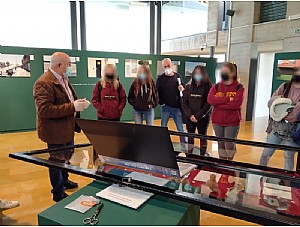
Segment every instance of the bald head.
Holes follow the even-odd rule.
[[[162,65],[164,69],[166,75],[171,76],[175,75],[174,74],[172,68],[173,65],[171,60],[170,58],[166,58],[162,60]]]
[[[170,58],[165,58],[162,60],[162,64],[164,68],[165,66],[166,65],[170,65],[171,67],[172,62]]]
[[[64,72],[65,73],[67,68],[70,67],[71,63],[70,57],[66,53],[60,52],[55,52],[51,57],[50,64],[50,68],[54,71],[58,73],[59,75],[64,76]]]

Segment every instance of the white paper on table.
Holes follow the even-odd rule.
[[[218,182],[221,176],[221,174],[213,172],[201,170],[195,177],[194,180],[197,181],[206,182],[210,179],[210,175],[212,174],[216,175],[216,181]]]
[[[97,196],[117,203],[136,209],[138,208],[150,198],[154,194],[127,187],[121,187],[118,185],[114,184],[110,186],[101,191],[96,194]]]
[[[264,187],[263,192],[264,195],[274,196],[286,199],[291,200],[291,192],[279,190],[274,189],[270,188]]]
[[[264,185],[265,187],[275,189],[284,191],[291,192],[291,187],[281,185],[269,183],[264,183]]]
[[[135,180],[141,181],[147,183],[156,185],[161,186],[167,185],[166,184],[170,181],[168,180],[163,178],[157,177],[150,175],[142,173],[136,172],[132,172],[125,177],[129,177]]]

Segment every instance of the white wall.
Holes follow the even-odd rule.
[[[254,116],[255,118],[260,117],[264,117],[269,115],[269,110],[267,106],[267,102],[268,102],[271,96],[272,86],[273,68],[274,60],[275,53],[261,53],[259,57],[258,70],[258,75],[256,85],[255,109]]]

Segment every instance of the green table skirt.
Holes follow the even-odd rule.
[[[100,200],[104,203],[104,207],[98,217],[99,221],[98,225],[199,225],[200,215],[200,208],[197,206],[160,196],[153,196],[137,210],[103,199]],[[97,181],[94,182],[79,190],[63,200],[42,212],[38,216],[38,225],[62,225],[66,226],[83,225],[82,221],[84,218],[92,216],[96,209],[95,206],[84,214],[64,208],[68,204],[77,198],[81,195],[90,195],[95,197],[96,193],[109,186],[109,184]]]

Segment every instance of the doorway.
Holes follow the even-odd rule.
[[[261,53],[259,54],[258,65],[258,70],[256,84],[255,106],[254,116],[255,118],[264,117],[268,117],[269,115],[269,110],[267,106],[267,104],[271,96],[272,89],[273,73],[274,59],[275,53]]]

